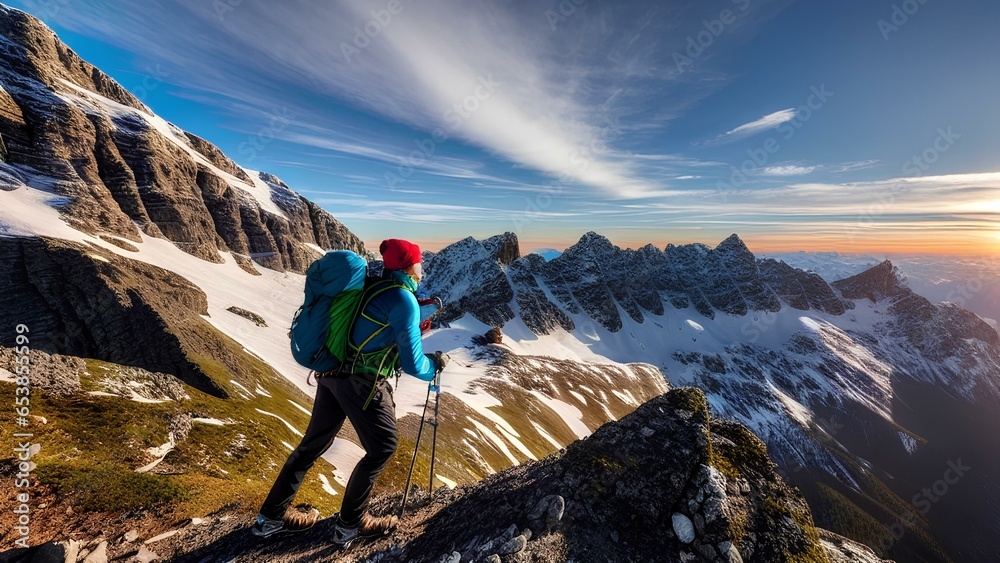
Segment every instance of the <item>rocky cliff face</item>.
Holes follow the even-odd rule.
[[[37,19],[22,12],[0,6],[0,155],[0,189],[24,189],[21,184],[66,197],[59,211],[73,227],[89,233],[108,233],[138,241],[139,228],[147,235],[169,239],[185,251],[206,260],[219,262],[219,252],[232,252],[268,268],[303,272],[316,255],[305,243],[327,248],[345,248],[364,253],[363,243],[332,216],[287,188],[276,176],[242,169],[209,142],[183,131],[157,117],[143,103],[95,67],[82,60]]]
[[[421,292],[441,297],[446,305],[440,317],[445,321],[457,319],[467,312],[474,311],[473,316],[482,322],[491,325],[501,325],[514,318],[515,314],[509,305],[514,295],[502,266],[501,259],[511,259],[509,247],[499,243],[496,237],[483,242],[469,237],[447,247],[429,258],[427,273]]]
[[[839,298],[831,286],[817,274],[792,267],[783,262],[771,259],[761,259],[758,263],[762,281],[771,287],[784,303],[798,310],[815,310],[835,315],[842,315],[850,304]]]
[[[226,345],[225,338],[198,316],[207,312],[206,295],[187,280],[169,271],[122,257],[103,249],[52,239],[0,238],[0,259],[8,266],[10,275],[0,279],[0,308],[9,319],[30,319],[33,348],[46,352],[101,360],[175,375],[195,388],[220,397],[228,396],[226,390],[206,374],[206,357],[218,362],[237,373],[241,365]]]

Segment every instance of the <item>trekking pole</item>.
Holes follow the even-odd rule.
[[[414,452],[404,490],[404,495],[402,504],[399,511],[398,517],[402,518],[408,498],[409,490],[421,439],[423,429],[432,386],[428,386],[427,394],[416,441],[414,448]]]
[[[437,370],[435,374],[434,384],[430,387],[435,391],[435,398],[434,413],[432,421],[432,447],[430,465],[429,494],[433,493],[434,472],[434,468],[436,453],[436,442],[438,423],[439,404],[440,396],[440,382],[441,370]]]

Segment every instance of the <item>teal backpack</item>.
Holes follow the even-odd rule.
[[[347,355],[349,333],[364,292],[367,269],[367,261],[354,252],[347,250],[332,250],[311,264],[306,273],[304,303],[293,317],[290,334],[292,355],[299,364],[317,372],[331,371],[340,367]]]

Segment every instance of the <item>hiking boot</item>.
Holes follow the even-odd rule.
[[[366,514],[362,519],[358,535],[361,537],[372,537],[386,535],[396,528],[398,524],[398,517],[394,515],[380,517],[376,517]]]
[[[371,538],[385,535],[392,531],[398,524],[398,518],[393,515],[381,517],[375,517],[365,514],[357,525],[350,526],[345,524],[338,513],[335,518],[333,537],[333,542],[346,548],[357,539]]]
[[[313,527],[320,519],[320,514],[319,510],[307,504],[301,504],[287,509],[283,520],[288,530],[296,531],[303,531]]]
[[[259,514],[256,522],[250,532],[256,537],[265,538],[269,537],[285,529],[283,520],[278,520],[267,518],[263,514]]]

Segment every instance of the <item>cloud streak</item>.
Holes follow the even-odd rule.
[[[764,131],[775,128],[782,124],[790,121],[796,117],[796,110],[793,108],[789,108],[766,115],[754,121],[739,126],[721,135],[715,139],[715,142],[722,143],[729,142],[752,136]]]
[[[458,139],[515,164],[621,197],[639,196],[657,186],[635,172],[630,161],[613,150],[621,134],[611,109],[595,111],[592,98],[612,98],[602,71],[561,57],[575,37],[552,32],[542,14],[526,22],[516,7],[442,0],[402,3],[399,13],[389,14],[384,4],[353,0],[324,4],[256,2],[225,3],[221,12],[204,0],[178,0],[169,9],[155,2],[121,11],[112,1],[98,0],[86,9],[64,10],[59,16],[68,27],[103,34],[142,52],[153,53],[189,70],[179,80],[191,82],[208,94],[232,97],[252,107],[301,102],[280,97],[292,89],[305,89],[321,99],[324,95],[423,131],[415,141],[434,131],[449,139]],[[183,30],[183,39],[150,35],[148,21],[157,21],[165,28]],[[309,107],[301,109],[305,120],[322,121]]]

